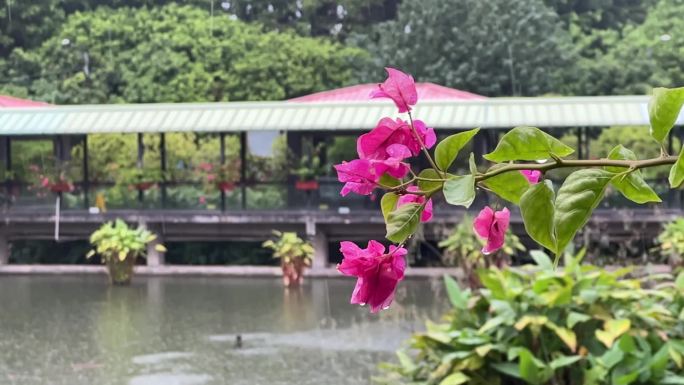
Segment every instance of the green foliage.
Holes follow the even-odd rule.
[[[470,207],[476,196],[475,187],[475,180],[473,175],[466,175],[464,176],[451,176],[444,182],[443,191],[445,199],[449,204],[463,206],[467,208]]]
[[[536,95],[552,90],[557,71],[569,64],[573,51],[569,46],[570,40],[568,33],[562,30],[557,15],[540,0],[511,1],[507,0],[426,0],[422,1],[403,1],[400,6],[397,19],[379,25],[369,34],[356,37],[357,43],[368,50],[376,59],[376,66],[368,73],[375,75],[387,63],[411,73],[415,78],[490,96],[515,95]]]
[[[637,203],[641,204],[651,202],[661,202],[660,198],[646,182],[643,178],[641,171],[637,170],[624,175],[618,176],[611,181],[611,184],[627,198]],[[607,159],[624,160],[637,160],[636,155],[630,150],[621,145],[617,145],[608,155]],[[627,168],[611,167],[604,168],[609,172],[618,173],[627,171]]]
[[[684,218],[680,218],[664,225],[662,232],[658,236],[657,240],[659,244],[658,248],[661,254],[670,257],[671,260],[681,263],[684,257]]]
[[[141,227],[134,229],[130,228],[124,221],[118,219],[113,222],[108,222],[103,225],[90,236],[90,243],[95,247],[86,255],[89,257],[96,254],[100,255],[105,263],[112,261],[118,261],[122,262],[128,259],[134,259],[145,255],[147,244],[156,239],[156,236],[149,231]],[[164,247],[156,244],[156,248],[160,251],[165,251]]]
[[[387,214],[386,225],[386,238],[391,241],[400,244],[405,242],[409,236],[416,232],[417,229],[420,222],[420,218],[425,205],[416,203],[409,203],[399,207]]]
[[[530,186],[530,183],[520,171],[515,170],[513,171],[505,172],[494,177],[490,178],[483,182],[484,186],[493,191],[500,197],[515,204],[520,204],[520,197],[526,192]],[[488,171],[492,171],[505,166],[498,164],[489,169]]]
[[[596,31],[590,34],[583,40],[578,41],[583,58],[578,60],[574,69],[565,73],[567,75],[558,86],[561,92],[584,95],[639,94],[648,93],[654,85],[673,87],[684,85],[684,73],[679,59],[684,45],[684,36],[675,32],[684,28],[684,3],[680,0],[649,0],[636,5],[642,9],[634,15],[647,15],[641,23],[640,16],[633,22],[625,23],[623,28],[605,31]]]
[[[456,159],[459,153],[471,140],[479,131],[481,129],[478,128],[470,130],[449,136],[437,144],[435,151],[435,163],[442,171],[447,171],[451,165]]]
[[[555,270],[547,255],[537,253],[535,257],[542,264],[517,268],[480,270],[479,276],[485,288],[476,292],[462,291],[450,280],[446,281],[449,297],[455,308],[438,324],[428,322],[426,332],[415,334],[410,342],[410,350],[399,352],[399,364],[385,365],[385,376],[379,382],[385,384],[449,384],[454,378],[463,379],[457,382],[471,385],[556,384],[608,385],[621,384],[657,385],[681,383],[684,348],[684,322],[680,316],[684,306],[684,275],[675,281],[668,274],[643,278],[627,277],[631,269],[611,271],[588,265],[580,266],[579,258],[568,258],[565,270]]]
[[[273,251],[273,257],[281,260],[282,263],[287,264],[300,261],[306,265],[310,266],[314,254],[314,250],[310,242],[302,240],[295,232],[287,232],[273,231],[275,239],[265,241],[261,246]]]
[[[351,80],[354,62],[362,59],[364,52],[318,39],[299,37],[290,32],[262,32],[261,27],[218,16],[209,24],[207,11],[191,7],[169,6],[137,9],[125,8],[114,9],[104,8],[69,16],[60,31],[37,48],[28,50],[15,49],[8,60],[9,78],[28,79],[24,84],[32,97],[59,103],[175,102],[190,101],[266,100],[284,99],[343,85]]]
[[[651,134],[658,142],[663,143],[675,124],[684,103],[684,87],[672,89],[662,88],[654,88],[653,95],[649,103],[649,114],[651,129]]]
[[[545,160],[554,157],[565,157],[573,153],[574,150],[552,136],[535,127],[516,127],[503,135],[494,151],[484,156],[484,158],[493,162],[501,162],[519,160]]]

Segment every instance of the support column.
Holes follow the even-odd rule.
[[[9,244],[7,237],[7,235],[3,233],[0,233],[0,265],[4,265],[8,264],[9,260],[10,253]]]
[[[147,266],[159,266],[165,264],[165,253],[160,251],[156,250],[156,245],[163,244],[163,237],[160,232],[156,231],[155,234],[157,235],[156,239],[151,242],[147,244],[147,255],[146,262]]]
[[[329,255],[328,238],[324,231],[319,226],[314,223],[311,225],[307,222],[307,233],[314,249],[314,256],[312,265],[312,269],[315,270],[323,269],[327,267],[329,263]],[[310,227],[313,227],[313,234],[311,234]]]
[[[141,220],[138,224],[139,227],[144,228],[150,231],[156,235],[156,239],[146,245],[146,262],[147,266],[159,266],[165,264],[165,253],[159,251],[155,249],[156,245],[164,243],[164,239],[162,234],[160,230],[155,226],[151,226]]]

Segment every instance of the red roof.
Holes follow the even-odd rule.
[[[351,101],[366,101],[370,100],[369,95],[378,85],[374,83],[361,84],[312,94],[290,99],[290,101],[300,102]],[[416,86],[419,100],[474,100],[485,99],[486,97],[476,94],[431,83],[416,83]]]
[[[27,107],[43,107],[51,105],[48,103],[17,98],[10,96],[0,95],[0,108],[4,108]]]

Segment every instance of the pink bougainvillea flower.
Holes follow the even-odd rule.
[[[481,251],[485,254],[490,254],[500,249],[504,243],[505,234],[509,226],[510,214],[509,210],[507,208],[503,208],[503,210],[494,212],[490,207],[486,207],[480,211],[480,212],[474,221],[473,226],[474,231],[481,237],[486,239],[486,244]]]
[[[350,192],[354,192],[360,195],[370,195],[372,191],[376,188],[381,177],[385,174],[400,179],[407,175],[410,169],[408,165],[401,161],[410,155],[410,151],[403,145],[396,144],[388,147],[386,151],[388,155],[387,159],[380,160],[370,159],[358,159],[340,164],[334,166],[338,174],[338,181],[345,183],[341,191],[341,195],[345,196]]]
[[[198,165],[198,168],[202,170],[203,171],[208,172],[212,170],[213,169],[213,165],[211,163],[203,162]]]
[[[389,147],[398,144],[405,146],[409,151],[406,157],[418,155],[421,150],[421,141],[427,148],[431,148],[436,142],[436,136],[433,128],[427,127],[424,122],[417,120],[414,121],[414,126],[421,140],[418,140],[412,130],[409,123],[400,119],[382,118],[373,130],[360,136],[357,142],[357,151],[360,158],[365,159],[378,159],[382,160],[391,156],[388,152]]]
[[[522,173],[529,182],[529,183],[534,184],[538,183],[541,177],[541,171],[537,170],[521,170],[520,172]]]
[[[425,197],[421,195],[411,194],[406,194],[401,196],[400,196],[397,202],[397,207],[400,207],[406,204],[410,203],[414,203],[423,204],[425,201]],[[433,215],[433,206],[432,199],[429,199],[426,204],[424,209],[421,215],[421,222],[426,222],[430,221]],[[418,192],[421,190],[416,186],[411,186],[407,188],[407,192]]]
[[[345,183],[341,191],[341,195],[346,196],[350,191],[362,195],[370,195],[375,188],[382,175],[386,173],[395,178],[403,178],[409,171],[408,165],[394,158],[388,158],[387,160],[379,161],[363,159],[358,159],[342,163],[334,166],[337,172],[339,181]]]
[[[394,68],[386,67],[388,77],[384,83],[378,85],[378,88],[372,91],[370,95],[371,98],[390,98],[398,108],[400,113],[410,111],[410,107],[416,104],[418,99],[417,92],[414,80],[412,76]]]
[[[49,178],[43,176],[40,183],[42,187],[48,187],[50,184]]]
[[[370,240],[366,249],[362,249],[353,242],[343,241],[340,250],[345,258],[338,266],[338,270],[345,275],[358,277],[357,282],[351,298],[351,304],[369,305],[372,313],[388,308],[394,297],[396,286],[404,278],[406,249],[391,245],[387,254],[384,247],[380,242]]]

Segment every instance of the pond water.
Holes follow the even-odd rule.
[[[377,364],[394,358],[394,352],[412,332],[422,328],[426,318],[437,319],[446,307],[441,280],[406,280],[400,285],[393,308],[378,315],[370,315],[367,308],[349,305],[349,298],[354,284],[354,279],[333,279],[309,280],[301,289],[285,291],[276,279],[168,277],[136,277],[131,287],[108,287],[103,276],[0,276],[0,384],[40,384],[71,385],[88,384],[173,385],[219,384],[244,385],[314,384],[321,385],[367,384],[377,371]],[[236,335],[242,337],[242,348],[236,348]]]

